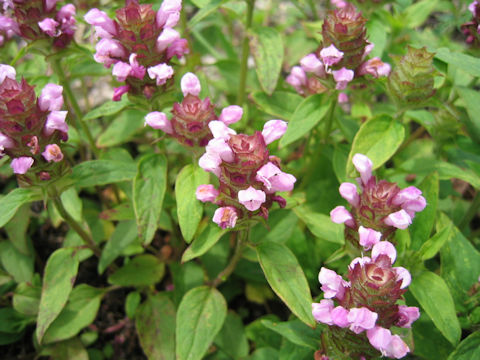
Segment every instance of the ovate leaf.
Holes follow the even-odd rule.
[[[125,286],[146,286],[153,285],[162,279],[165,271],[165,265],[155,256],[148,254],[140,255],[134,258],[124,266],[108,277],[108,282],[114,285]]]
[[[90,161],[86,161],[79,164],[74,167],[72,176],[76,186],[83,187],[102,185],[118,182],[132,180],[136,174],[136,168],[135,163],[131,162],[108,160],[92,160]]]
[[[287,121],[291,119],[294,112],[297,107],[303,100],[301,96],[297,94],[292,92],[280,91],[275,91],[273,94],[269,95],[263,92],[256,92],[251,95],[252,100],[257,104],[259,108],[268,114]]]
[[[125,96],[121,101],[112,101],[106,102],[94,109],[90,111],[83,117],[83,121],[91,120],[96,119],[102,117],[113,115],[119,112],[129,105],[131,104]]]
[[[210,223],[203,231],[200,235],[196,237],[191,245],[187,248],[182,256],[182,262],[185,262],[202,255],[208,251],[211,247],[215,245],[222,236],[227,233],[227,230],[222,229],[216,224]]]
[[[0,213],[0,227],[3,227],[15,214],[20,206],[29,202],[41,199],[41,194],[29,188],[16,188],[0,199],[0,206],[2,210]]]
[[[182,360],[201,360],[215,337],[222,327],[226,316],[227,308],[227,304],[221,293],[216,289],[205,286],[201,286],[193,289],[184,295],[178,309],[176,321],[176,349],[177,359]]]
[[[454,352],[450,354],[448,360],[471,360],[480,358],[480,331],[476,331],[470,335],[460,343]]]

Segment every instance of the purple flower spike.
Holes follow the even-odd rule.
[[[0,85],[6,79],[4,78],[9,78],[13,80],[15,80],[16,76],[16,72],[14,68],[11,66],[3,64],[0,64]]]
[[[309,72],[321,77],[325,76],[325,66],[322,62],[315,54],[312,53],[305,56],[305,57],[300,60],[300,64],[303,70],[308,73]]]
[[[334,325],[333,320],[331,314],[331,313],[334,308],[334,304],[332,300],[328,300],[324,299],[317,303],[312,303],[312,314],[316,320],[316,321],[329,325]]]
[[[335,223],[339,224],[344,223],[348,226],[354,229],[355,225],[354,219],[351,213],[343,206],[337,206],[337,207],[333,209],[330,213],[331,220]]]
[[[419,308],[417,307],[410,307],[403,305],[399,305],[398,310],[398,317],[399,317],[396,323],[396,327],[397,326],[405,328],[410,328],[412,323],[417,320],[420,316]]]
[[[411,276],[410,272],[406,269],[402,267],[393,267],[393,272],[394,270],[397,276],[397,281],[401,280],[402,282],[401,287],[399,288],[403,289],[407,287],[408,287],[411,282]]]
[[[410,215],[404,210],[403,209],[388,215],[388,216],[384,221],[385,224],[391,226],[395,227],[399,229],[405,229],[412,223],[412,219]]]
[[[159,86],[165,84],[168,79],[169,79],[173,76],[174,72],[173,68],[170,66],[164,63],[148,68],[147,72],[152,79],[156,79],[156,83],[158,87]]]
[[[52,37],[56,37],[58,34],[56,27],[60,24],[54,20],[50,18],[46,18],[37,24],[39,25],[39,26],[42,31],[48,35]]]
[[[245,190],[240,190],[238,193],[238,199],[240,203],[246,207],[249,211],[255,211],[259,209],[262,203],[266,202],[266,193],[261,190],[257,190],[251,186]]]
[[[320,273],[319,271],[318,279],[322,286],[321,288],[324,293],[324,297],[328,299],[336,297],[336,298],[341,299],[343,298],[345,291],[345,282],[342,277],[332,270],[322,267]]]
[[[201,90],[201,86],[200,82],[198,78],[194,73],[188,72],[182,77],[181,82],[181,88],[184,96],[187,96],[189,94],[196,96],[198,96]]]
[[[148,114],[147,114],[145,118],[145,125],[148,125],[155,129],[159,129],[163,131],[168,134],[172,134],[173,132],[172,124],[165,114],[161,112],[152,112]]]
[[[165,28],[162,32],[157,39],[156,44],[156,48],[158,52],[163,52],[170,45],[175,41],[179,39],[180,39],[180,34],[176,30],[169,28]]]
[[[296,178],[293,175],[283,172],[276,166],[270,162],[263,166],[257,171],[256,180],[261,181],[264,185],[269,193],[273,193],[277,191],[289,191],[293,190],[294,184],[296,182]]]
[[[84,17],[85,21],[89,24],[95,26],[96,36],[103,38],[111,38],[117,34],[117,27],[115,22],[111,19],[110,19],[106,13],[95,8],[89,11]]]
[[[237,212],[235,208],[230,206],[225,206],[227,207],[221,207],[216,210],[213,217],[213,221],[217,224],[223,229],[230,228],[234,228],[236,224],[236,222],[238,218]]]
[[[346,200],[354,207],[358,207],[359,205],[360,198],[357,189],[356,185],[346,182],[340,185],[339,190],[341,196]]]
[[[38,103],[40,110],[45,111],[57,111],[61,109],[64,102],[62,92],[63,94],[63,87],[59,85],[49,83],[42,89],[40,97],[38,99]]]
[[[347,317],[348,320],[351,324],[349,329],[358,334],[366,330],[374,328],[376,321],[378,317],[378,314],[369,310],[368,308],[363,307],[361,308],[351,308]]]
[[[225,125],[229,125],[237,122],[242,118],[243,114],[243,108],[239,106],[235,105],[230,105],[232,106],[225,107],[222,111],[219,117],[219,121],[222,121]]]
[[[382,233],[369,228],[366,228],[362,226],[360,226],[358,230],[359,236],[359,244],[364,247],[364,250],[369,250],[375,245],[380,242],[381,237]]]
[[[13,159],[10,165],[13,170],[14,174],[25,174],[30,168],[33,164],[34,163],[34,159],[30,157],[21,157]]]
[[[371,160],[366,156],[362,154],[355,154],[352,159],[352,161],[356,169],[360,174],[361,178],[363,184],[366,185],[372,176],[372,170],[373,164]]]
[[[271,120],[267,122],[266,122],[262,131],[262,134],[267,145],[280,138],[283,136],[287,129],[287,124],[285,121],[279,120]]]
[[[63,158],[63,154],[60,148],[57,144],[50,144],[45,147],[45,151],[42,154],[42,155],[48,163],[49,162],[53,161],[55,162],[59,162],[64,159]]]
[[[206,185],[201,185],[197,187],[196,192],[196,198],[201,201],[204,202],[210,202],[214,203],[216,198],[219,194],[219,192],[213,185],[209,184],[204,184]]]
[[[334,79],[337,84],[336,85],[336,89],[339,90],[344,90],[347,86],[348,83],[353,80],[354,76],[354,71],[343,67],[342,69],[335,71],[332,72]]]
[[[48,116],[45,125],[44,129],[44,133],[46,136],[50,136],[56,130],[60,130],[58,131],[62,132],[65,137],[68,131],[68,126],[65,121],[67,113],[67,111],[52,111]]]
[[[389,257],[392,265],[395,262],[397,254],[396,250],[393,244],[387,241],[380,241],[373,246],[371,256],[373,261],[377,261],[375,260],[381,255],[385,255]]]
[[[325,65],[330,66],[334,65],[340,62],[343,58],[344,53],[343,52],[338,50],[334,45],[335,44],[332,44],[326,48],[323,48],[320,52],[320,56],[322,60]]]

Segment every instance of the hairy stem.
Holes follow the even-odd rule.
[[[217,275],[216,279],[212,282],[212,286],[216,287],[226,280],[232,274],[236,267],[243,254],[243,250],[247,242],[249,234],[249,229],[244,229],[246,230],[241,230],[236,233],[236,244],[234,253],[228,265]]]
[[[246,0],[247,4],[247,13],[245,29],[243,37],[242,50],[242,54],[240,72],[240,80],[238,92],[237,97],[237,105],[242,106],[245,100],[245,93],[247,73],[248,67],[249,47],[249,43],[248,32],[251,27],[252,23],[255,0]]]

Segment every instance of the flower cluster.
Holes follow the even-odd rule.
[[[475,0],[467,7],[472,14],[472,19],[468,22],[462,25],[461,28],[462,31],[466,37],[466,42],[470,44],[480,44],[480,0]]]
[[[14,35],[21,36],[28,40],[53,39],[53,46],[57,48],[64,48],[69,44],[73,37],[76,27],[76,21],[75,17],[76,11],[75,6],[71,4],[65,4],[58,12],[56,9],[56,4],[58,0],[13,0],[9,1],[4,1],[3,8],[5,15],[0,15],[0,46]]]
[[[182,102],[173,104],[171,121],[168,119],[165,113],[159,112],[152,112],[146,115],[145,123],[156,129],[160,129],[171,136],[175,138],[182,144],[191,147],[205,147],[213,137],[209,125],[212,121],[217,120],[225,126],[232,124],[240,120],[243,114],[243,109],[235,105],[229,106],[223,109],[219,117],[215,114],[213,105],[208,97],[202,100],[198,97],[201,90],[201,86],[198,78],[192,73],[186,73],[181,80],[181,87],[184,97]]]
[[[156,13],[150,4],[139,4],[137,0],[128,1],[126,6],[116,11],[116,20],[110,19],[106,13],[95,8],[90,10],[85,16],[86,22],[94,26],[96,36],[102,39],[97,43],[94,59],[109,69],[113,64],[112,73],[120,82],[125,82],[125,85],[115,88],[113,100],[119,101],[123,94],[143,95],[150,100],[162,85],[164,91],[172,81],[174,70],[168,63],[175,56],[180,59],[188,50],[187,40],[181,38],[179,33],[173,29],[179,19],[181,7],[181,0],[164,0]]]
[[[212,220],[223,228],[233,228],[241,225],[258,216],[268,219],[268,210],[275,201],[283,208],[286,204],[285,199],[275,194],[278,191],[291,191],[296,180],[294,176],[281,171],[279,159],[273,156],[269,156],[267,145],[283,136],[287,126],[286,122],[279,120],[271,120],[265,123],[262,133],[257,131],[252,135],[238,134],[221,121],[210,121],[209,126],[213,135],[206,148],[206,153],[200,158],[199,163],[204,170],[214,173],[218,177],[220,185],[218,190],[211,184],[199,186],[196,192],[197,198],[204,202],[211,202],[219,205]]]
[[[366,40],[366,30],[365,26],[366,20],[350,3],[340,8],[329,12],[322,27],[323,45],[314,53],[309,54],[300,60],[300,66],[294,66],[286,80],[291,85],[301,94],[306,96],[317,93],[322,93],[332,88],[343,90],[347,88],[348,83],[356,78],[370,74],[376,78],[389,75],[391,69],[389,64],[383,63],[378,57],[365,60],[374,46]]]
[[[399,335],[393,335],[389,328],[393,326],[410,328],[412,323],[420,317],[419,308],[396,304],[406,290],[411,281],[410,273],[405,268],[392,266],[396,259],[396,251],[394,245],[387,241],[380,241],[373,246],[370,257],[355,258],[348,267],[348,282],[335,272],[326,268],[322,268],[318,277],[325,298],[318,303],[312,303],[312,313],[317,321],[329,325],[327,332],[329,339],[329,349],[322,349],[327,355],[340,354],[347,355],[347,359],[360,358],[366,359],[379,357],[378,351],[384,356],[395,358],[403,358],[410,350]],[[374,350],[364,344],[370,344]],[[355,345],[350,344],[350,337]]]
[[[60,140],[67,141],[68,126],[65,121],[67,111],[61,111],[63,104],[62,87],[54,84],[46,84],[37,100],[33,87],[23,79],[20,83],[16,81],[16,73],[13,67],[6,65],[0,65],[0,148],[1,156],[7,155],[12,159],[11,166],[15,174],[24,175],[31,168],[36,170],[30,177],[26,176],[21,177],[27,183],[32,184],[38,180],[45,181],[57,175],[62,171],[63,155],[59,145]]]
[[[336,223],[346,223],[345,232],[346,238],[356,248],[362,246],[364,250],[369,250],[382,239],[386,240],[391,238],[396,229],[405,229],[411,224],[416,212],[421,211],[426,207],[426,201],[419,189],[413,186],[401,189],[395,184],[383,180],[377,181],[376,177],[372,175],[372,162],[367,156],[360,154],[355,154],[352,160],[355,167],[360,174],[360,178],[357,180],[362,192],[358,193],[356,184],[346,182],[341,184],[339,190],[341,195],[352,207],[350,212],[343,206],[338,206],[330,212],[332,221]]]

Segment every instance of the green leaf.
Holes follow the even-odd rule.
[[[262,348],[256,349],[254,353],[247,358],[249,360],[265,360],[278,359],[278,350],[275,349],[270,347],[266,347]]]
[[[127,296],[125,303],[125,312],[128,318],[132,319],[135,318],[135,314],[141,301],[141,296],[139,292],[137,291],[131,291]]]
[[[151,154],[142,158],[139,163],[137,174],[133,182],[133,202],[138,228],[139,235],[145,244],[149,244],[152,240],[157,229],[157,225],[161,214],[167,183],[167,160],[163,155],[155,154]]]
[[[430,236],[435,221],[439,190],[439,181],[437,173],[432,173],[423,180],[419,187],[422,191],[422,195],[425,197],[427,205],[424,210],[416,214],[412,224],[409,228],[412,240],[411,248],[416,252]]]
[[[98,264],[98,271],[101,275],[109,265],[123,252],[126,247],[135,241],[138,237],[136,222],[134,221],[122,221],[124,222],[119,222],[103,250]]]
[[[136,174],[136,167],[134,162],[128,162],[109,160],[92,160],[90,161],[86,161],[79,164],[74,167],[72,176],[75,181],[75,185],[79,187],[85,187],[109,184],[112,183],[132,180]]]
[[[435,8],[437,4],[438,0],[421,0],[423,1],[416,2],[412,5],[408,7],[405,11],[402,16],[402,23],[408,28],[412,29],[417,27],[423,24],[427,20],[431,13]]]
[[[207,251],[219,241],[222,236],[229,231],[222,229],[216,224],[210,223],[185,251],[182,256],[182,263],[183,263],[200,256],[207,252]]]
[[[345,241],[344,236],[344,224],[337,224],[332,222],[330,216],[321,213],[315,212],[306,205],[302,205],[297,207],[293,209],[299,218],[305,223],[312,234],[321,239],[331,242],[339,244],[344,244]]]
[[[297,345],[310,348],[314,350],[318,350],[321,346],[320,341],[320,332],[311,328],[307,326],[303,323],[298,320],[294,320],[285,322],[274,322],[267,319],[262,320],[262,324],[268,328],[278,333],[291,342]]]
[[[176,319],[175,308],[172,302],[165,293],[157,293],[159,294],[149,296],[143,304],[138,308],[135,323],[141,346],[143,350],[149,359],[162,360],[175,360],[175,337]]]
[[[459,68],[473,76],[480,77],[480,58],[458,52],[452,52],[447,48],[440,48],[435,50],[435,58],[436,58],[444,62]]]
[[[24,315],[31,316],[35,316],[38,314],[38,310],[40,301],[41,291],[41,286],[36,286],[27,282],[23,283],[19,284],[15,290],[13,298],[13,308],[18,312]]]
[[[113,119],[112,121],[102,134],[101,133],[96,142],[98,147],[109,147],[124,143],[131,139],[131,138],[138,130],[143,128],[144,120],[146,113],[145,111],[132,110],[125,111],[119,116]]]
[[[28,255],[30,254],[30,247],[29,240],[27,236],[27,230],[29,225],[30,219],[30,208],[29,204],[25,204],[20,207],[15,215],[5,226],[5,230],[8,236],[10,242],[17,250],[23,254]]]
[[[262,110],[266,113],[281,119],[287,120],[287,121],[291,119],[295,110],[298,106],[303,100],[301,96],[295,93],[283,91],[275,91],[273,94],[269,95],[263,92],[255,92],[250,95],[254,103]]]
[[[191,242],[196,232],[197,228],[202,216],[203,206],[201,202],[196,199],[196,190],[199,185],[207,184],[209,180],[209,174],[199,167],[189,164],[184,167],[180,172],[177,177],[175,185],[175,193],[177,204],[177,211],[178,219],[181,231],[184,238],[187,243]]]
[[[480,189],[480,177],[478,176],[472,171],[468,169],[463,169],[459,167],[449,163],[445,162],[435,162],[437,172],[438,171],[440,180],[449,180],[452,178],[457,178],[465,181],[469,183],[477,189]]]
[[[459,342],[461,334],[461,328],[456,313],[454,302],[449,289],[443,279],[434,273],[427,271],[414,278],[409,288],[414,296],[439,330],[449,342],[455,345]]]
[[[225,2],[225,0],[224,1],[220,0],[213,0],[210,2],[195,14],[189,21],[189,27],[192,28],[197,24],[201,22],[204,18],[215,12],[221,4]]]
[[[316,323],[312,315],[311,310],[312,299],[309,287],[303,271],[293,253],[284,245],[273,242],[263,242],[256,247],[257,255],[261,266],[267,280],[274,291],[298,318],[311,327],[315,327]]]
[[[61,360],[89,360],[89,356],[82,342],[77,338],[72,339],[56,343],[42,350],[41,355],[50,355],[50,359]]]
[[[216,289],[205,286],[201,286],[193,289],[186,293],[181,302],[178,309],[176,321],[176,351],[177,359],[182,360],[201,360],[215,337],[222,327],[226,316],[227,308],[227,304],[221,293]]]
[[[24,254],[20,252],[9,242],[5,241],[0,241],[0,260],[4,269],[13,277],[16,282],[29,282],[32,280],[34,269],[34,257],[32,253],[30,256]]]
[[[274,92],[280,73],[283,60],[284,52],[282,37],[273,27],[262,27],[254,30],[250,37],[250,50],[255,60],[257,76],[262,87],[265,92],[270,95]]]
[[[38,200],[42,200],[41,194],[33,189],[27,188],[16,188],[0,199],[0,206],[2,210],[0,213],[0,227],[3,227],[15,214],[20,206],[27,203]]]
[[[125,96],[121,101],[108,101],[104,103],[98,107],[90,111],[83,117],[83,121],[86,121],[96,119],[102,117],[113,115],[119,112],[131,104]]]
[[[476,331],[470,335],[460,343],[454,352],[450,354],[448,360],[467,360],[480,359],[480,331]]]
[[[155,256],[148,254],[143,254],[134,258],[124,266],[108,277],[108,282],[114,285],[125,286],[148,286],[153,285],[160,281],[163,277],[165,272],[165,265]]]
[[[284,135],[280,140],[280,146],[284,147],[299,139],[313,129],[326,115],[330,107],[330,103],[322,104],[322,94],[316,94],[311,96],[310,96],[301,102],[297,107],[289,122],[287,130]]]
[[[229,312],[225,320],[223,327],[216,337],[214,342],[218,346],[233,359],[239,359],[248,355],[249,351],[249,345],[245,333],[245,331],[241,317],[235,313]]]
[[[468,128],[473,128],[474,135],[480,136],[480,94],[478,91],[468,88],[456,87],[459,97],[464,101],[465,105],[469,118],[466,124]]]
[[[44,335],[48,328],[58,316],[66,304],[76,278],[79,262],[76,254],[76,250],[71,248],[62,248],[57,250],[48,258],[44,273],[42,292],[37,320],[37,326],[36,333],[37,341],[41,343]]]
[[[353,156],[358,153],[368,156],[373,161],[373,169],[378,168],[393,156],[404,140],[405,132],[403,125],[390,117],[385,115],[379,117],[373,118],[363,124],[355,136],[349,155],[347,163],[347,176],[353,177],[355,170],[352,161]]]
[[[423,261],[433,258],[440,250],[447,240],[454,235],[452,224],[443,228],[439,231],[432,237],[422,245],[418,252],[421,257]]]
[[[82,329],[89,325],[95,320],[100,304],[102,298],[104,294],[104,290],[95,288],[85,284],[80,284],[72,290],[71,294],[65,307],[49,327],[44,336],[43,340],[44,344],[65,340],[77,335]]]

